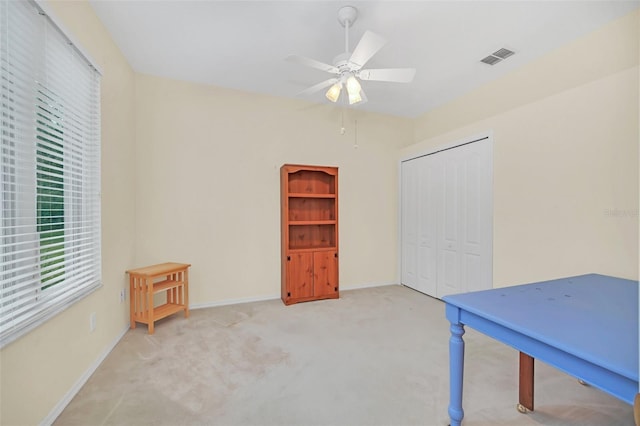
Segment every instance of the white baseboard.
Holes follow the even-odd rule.
[[[227,299],[219,301],[209,302],[189,305],[189,309],[191,310],[208,308],[222,306],[247,303],[280,299],[281,295],[271,295],[267,296],[232,299]],[[377,287],[392,285],[398,285],[397,283],[385,282],[381,282],[377,283],[370,283],[354,285],[340,289],[340,291],[345,291],[354,290]]]
[[[362,289],[378,287],[396,285],[401,285],[395,282],[379,282],[377,283],[368,283],[355,285],[347,287],[341,287],[340,290],[341,291],[357,290]]]
[[[189,305],[189,309],[191,310],[222,306],[255,302],[262,301],[275,300],[280,298],[280,295],[270,295],[268,296],[254,297],[234,299],[226,299],[218,301],[210,302]]]
[[[125,328],[92,364],[88,368],[65,395],[56,405],[44,419],[40,422],[40,426],[48,426],[52,424],[79,391],[108,355],[122,338],[129,329],[129,324],[127,324]]]

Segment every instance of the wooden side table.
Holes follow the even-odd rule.
[[[135,329],[136,322],[147,324],[149,334],[154,334],[154,322],[180,311],[184,311],[185,318],[189,317],[188,296],[188,268],[192,265],[179,263],[163,263],[155,265],[134,269],[126,271],[130,277],[130,328]],[[154,307],[154,294],[166,291],[166,303]]]

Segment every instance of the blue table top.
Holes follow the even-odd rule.
[[[448,296],[442,298],[447,304],[455,306],[600,366],[638,382],[639,331],[638,326],[638,281],[634,281],[595,274],[580,276]]]

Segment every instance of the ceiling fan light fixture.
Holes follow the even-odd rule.
[[[361,92],[357,92],[353,93],[349,92],[348,99],[349,97],[349,104],[352,105],[357,103],[362,102]]]
[[[350,75],[347,79],[346,84],[347,90],[351,96],[351,94],[354,94],[359,93],[361,90],[361,86],[360,84],[354,75]]]
[[[342,83],[340,82],[336,82],[338,83],[333,84],[325,94],[326,98],[335,103],[338,99],[340,95],[342,87]]]
[[[361,91],[362,89],[360,84],[357,79],[354,75],[350,75],[347,79],[346,83],[347,93],[348,91],[349,104],[352,105],[358,103],[362,101]]]

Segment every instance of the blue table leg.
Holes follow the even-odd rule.
[[[451,319],[451,325],[450,327],[451,335],[449,343],[450,367],[450,403],[448,409],[451,426],[460,426],[464,416],[464,412],[462,406],[463,384],[464,358],[464,343],[462,336],[465,331],[462,324]]]

